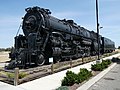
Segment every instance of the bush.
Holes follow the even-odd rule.
[[[11,47],[9,48],[0,48],[0,52],[3,51],[11,51],[12,48]]]
[[[101,64],[95,64],[91,66],[91,69],[95,71],[102,71],[103,69],[101,66]]]
[[[27,74],[23,72],[22,72],[20,73],[19,74],[19,79],[21,79],[25,77],[26,75],[27,77]]]
[[[95,71],[101,71],[106,68],[109,67],[107,66],[111,64],[111,61],[109,60],[103,60],[102,63],[98,64],[95,64],[91,66],[91,69]]]
[[[56,89],[57,90],[69,90],[67,86],[62,86]]]
[[[67,71],[66,73],[66,77],[64,77],[64,79],[62,81],[62,86],[70,86],[76,83],[77,77],[77,75],[73,72],[71,71]]]
[[[101,66],[103,69],[108,67],[108,63],[106,61],[102,61]]]
[[[86,80],[92,76],[92,75],[91,71],[88,71],[88,70],[84,68],[79,70],[81,71],[78,73],[78,82],[80,83],[84,81],[85,80]]]
[[[120,62],[120,59],[119,58],[115,58],[113,57],[111,61],[114,62]]]
[[[112,61],[108,59],[109,60],[106,60],[109,66],[112,62]]]
[[[109,67],[107,66],[111,64],[111,60],[104,60],[103,62],[102,60],[102,65],[104,65],[104,69],[105,68]]]
[[[8,78],[14,78],[15,76],[15,74],[14,73],[10,73],[8,72],[7,74]]]
[[[75,73],[71,71],[67,71],[66,76],[67,77],[64,77],[63,81],[62,79],[62,84],[60,85],[65,86],[70,86],[76,83],[78,84],[84,81],[85,80],[86,80],[92,76],[92,75],[91,71],[88,71],[88,70],[84,68],[79,70],[81,71],[77,74],[75,74]]]
[[[27,77],[27,74],[23,72],[19,73],[18,79],[19,78],[20,79],[25,77],[26,75]],[[15,74],[14,73],[10,73],[8,72],[7,74],[8,78],[14,78],[15,76]]]

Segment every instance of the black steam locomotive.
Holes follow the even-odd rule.
[[[49,58],[51,58],[52,57],[54,62],[72,58],[78,58],[84,56],[96,55],[98,50],[97,35],[97,33],[88,30],[83,27],[81,27],[78,25],[72,20],[67,20],[65,19],[61,20],[54,17],[50,15],[52,13],[48,10],[50,9],[46,9],[38,7],[35,7],[31,8],[31,7],[24,10],[28,13],[26,13],[23,19],[22,30],[23,28],[24,35],[20,35],[15,37],[15,41],[14,50],[12,50],[9,56],[11,59],[11,61],[7,68],[22,67],[26,67],[34,65],[38,66],[39,65],[48,64],[49,62]],[[102,54],[107,52],[111,52],[115,50],[115,46],[114,42],[107,38],[103,37],[100,34],[99,38],[100,44],[100,53]]]

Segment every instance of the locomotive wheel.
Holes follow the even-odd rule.
[[[45,59],[43,55],[41,54],[40,54],[37,59],[36,61],[36,65],[40,66],[45,64]]]

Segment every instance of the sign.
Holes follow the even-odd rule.
[[[53,57],[51,57],[50,59],[49,57],[49,62],[52,63],[53,61]]]

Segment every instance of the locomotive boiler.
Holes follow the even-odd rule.
[[[25,8],[26,13],[24,17],[23,16],[23,21],[22,28],[24,35],[20,35],[15,37],[15,41],[14,50],[12,50],[9,57],[11,58],[11,63],[6,67],[10,69],[13,68],[18,67],[22,68],[29,67],[33,65],[37,66],[40,65],[48,64],[49,62],[49,58],[53,57],[54,62],[61,61],[72,58],[78,58],[84,56],[96,55],[98,50],[97,49],[98,45],[97,40],[97,33],[88,30],[78,25],[72,20],[67,20],[65,19],[61,20],[51,16],[51,13],[49,9],[46,9],[38,7],[31,7],[26,9]],[[100,37],[101,52],[103,53],[111,51],[111,52],[114,51],[114,42],[108,39],[103,37],[100,34],[99,38]],[[104,39],[106,39],[110,42],[108,44]],[[107,46],[107,50],[106,48]]]

